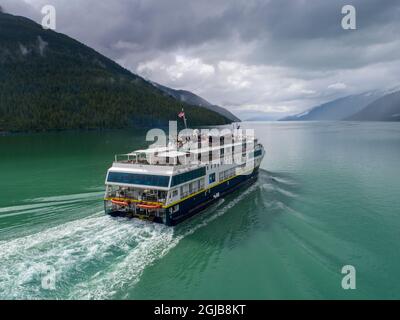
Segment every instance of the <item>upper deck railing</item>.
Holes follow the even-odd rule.
[[[243,155],[255,149],[258,142],[253,136],[244,135],[228,136],[221,136],[217,139],[210,135],[200,135],[198,136],[192,136],[172,142],[166,147],[159,147],[142,150],[138,150],[127,154],[121,154],[115,155],[115,164],[126,166],[154,166],[159,167],[188,168],[194,164],[199,165],[199,163],[208,164],[216,161],[225,162],[226,157],[238,157],[241,153]],[[253,145],[248,146],[249,141]],[[212,154],[212,160],[208,156]]]

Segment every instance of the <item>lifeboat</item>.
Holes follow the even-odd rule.
[[[160,204],[139,204],[136,206],[142,209],[158,209],[162,207]]]
[[[125,201],[121,201],[113,199],[110,201],[114,204],[121,206],[129,206],[129,203]]]

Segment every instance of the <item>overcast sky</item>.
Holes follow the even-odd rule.
[[[42,19],[40,11],[44,4],[54,5],[57,11],[57,30],[85,43],[143,77],[173,88],[190,90],[213,103],[218,104],[241,116],[250,115],[254,112],[265,112],[276,117],[301,112],[311,107],[334,98],[375,89],[387,88],[399,85],[400,63],[400,0],[262,0],[114,0],[110,1],[88,0],[0,0],[6,12],[27,16],[38,22]],[[341,26],[341,7],[346,4],[353,4],[357,11],[357,30],[344,30]]]

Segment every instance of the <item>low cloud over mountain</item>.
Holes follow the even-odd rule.
[[[46,4],[53,4],[57,10],[57,30],[80,40],[120,63],[132,71],[163,85],[179,89],[189,90],[237,114],[260,112],[285,115],[303,112],[310,107],[344,96],[392,86],[398,83],[400,40],[398,36],[400,25],[400,2],[396,0],[355,0],[351,3],[357,9],[357,30],[343,30],[341,26],[341,8],[349,2],[342,0],[335,1],[317,0],[312,2],[299,0],[197,1],[174,0],[164,1],[117,0],[102,2],[95,0],[76,1],[58,0],[2,0],[5,7],[10,13],[26,15],[37,21],[41,20],[40,8]]]

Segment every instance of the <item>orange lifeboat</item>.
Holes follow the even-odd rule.
[[[113,199],[110,201],[114,204],[121,206],[129,206],[129,203],[125,201],[121,201]]]
[[[139,204],[137,205],[139,208],[146,209],[158,209],[162,207],[161,205],[157,204]]]

